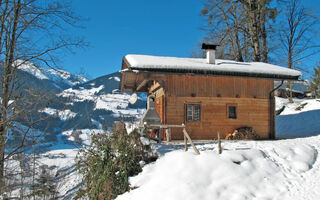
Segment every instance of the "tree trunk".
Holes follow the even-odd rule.
[[[266,8],[264,7],[261,12],[262,12],[261,17],[261,29],[262,45],[262,61],[266,63],[268,62],[268,51],[267,40],[266,23]]]
[[[232,3],[232,9],[235,11],[232,13],[235,13],[235,21],[234,19],[236,27],[235,30],[234,28],[235,33],[234,37],[236,49],[235,51],[236,55],[236,61],[244,62],[242,61],[244,61],[242,51],[240,42],[239,37],[239,33],[238,29],[239,25],[239,20],[236,13],[237,8],[236,7],[234,3]]]
[[[5,187],[4,169],[4,158],[5,154],[4,156],[5,150],[5,138],[6,140],[3,128],[3,126],[1,126],[0,129],[1,133],[0,138],[0,196],[4,193]]]
[[[254,61],[259,62],[261,61],[260,48],[259,36],[260,30],[259,32],[260,26],[260,21],[257,19],[259,18],[257,1],[255,0],[249,0],[248,14],[249,18],[249,29],[250,37],[252,42],[253,48],[254,57]]]
[[[10,96],[11,95],[9,89],[12,81],[13,71],[12,66],[13,68],[14,57],[15,51],[14,53],[16,42],[16,35],[21,6],[21,0],[18,0],[16,4],[14,4],[14,15],[12,28],[11,32],[7,32],[8,36],[11,40],[5,53],[5,57],[6,56],[4,65],[3,74],[2,91],[1,95],[2,99],[1,107],[0,130],[0,194],[2,195],[4,191],[5,185],[5,173],[4,169],[5,155],[5,151],[6,139],[8,128],[8,112]]]
[[[260,46],[260,40],[259,42],[261,30],[260,23],[260,17],[259,4],[257,0],[240,0],[244,7],[247,13],[247,18],[248,24],[247,29],[248,27],[249,36],[252,44],[251,45],[253,49],[253,53],[254,61],[259,62],[261,61]]]
[[[288,58],[288,66],[291,70],[293,64],[292,63],[292,50],[291,45],[289,45]],[[292,81],[288,81],[289,87],[289,95],[288,99],[290,103],[293,103],[292,91],[292,87],[293,85]]]
[[[244,61],[242,53],[242,51],[239,38],[238,33],[236,30],[235,40],[237,49],[236,60],[237,61],[242,62]]]

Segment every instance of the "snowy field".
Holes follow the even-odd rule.
[[[308,199],[320,199],[320,162],[317,158],[320,147],[320,136],[306,138],[271,141],[243,141],[233,142],[226,141],[222,142],[223,152],[220,156],[217,152],[217,143],[204,143],[195,145],[200,151],[200,155],[196,155],[191,147],[187,153],[183,151],[183,145],[165,145],[157,146],[159,152],[163,153],[161,157],[155,163],[145,166],[142,173],[137,176],[130,179],[131,185],[138,188],[133,190],[118,197],[119,200],[138,199],[162,199],[171,200],[178,199],[189,200],[200,199],[204,200],[221,199]]]
[[[317,156],[320,151],[320,100],[300,100],[296,99],[294,104],[289,105],[286,99],[276,98],[277,110],[285,106],[281,114],[276,119],[277,136],[284,139],[273,141],[222,141],[223,152],[221,155],[217,154],[217,145],[215,142],[199,143],[195,144],[202,154],[196,155],[191,147],[188,152],[183,152],[183,144],[174,143],[166,144],[154,144],[154,148],[159,152],[160,158],[155,162],[143,167],[143,172],[130,179],[132,186],[137,188],[118,197],[117,200],[127,200],[132,199],[136,200],[163,199],[169,200],[220,199],[306,199],[320,199],[320,161]],[[71,199],[81,184],[81,178],[76,172],[74,159],[78,150],[72,144],[58,144],[41,156],[41,163],[51,166],[56,166],[56,172],[61,179],[58,186],[60,199]],[[90,131],[86,130],[80,137],[87,145]],[[71,140],[75,140],[69,132],[62,133]]]
[[[196,145],[201,154],[196,156],[191,147],[187,153],[183,151],[183,144],[158,145],[154,146],[162,156],[157,161],[144,167],[142,173],[130,179],[132,186],[137,188],[118,197],[117,200],[142,199],[191,200],[200,199],[204,200],[221,199],[233,199],[237,200],[248,199],[308,199],[313,200],[320,199],[320,161],[317,156],[320,151],[320,100],[300,100],[296,99],[294,104],[287,105],[287,99],[276,98],[277,109],[286,106],[282,113],[277,117],[277,124],[278,138],[291,138],[274,141],[222,141],[223,152],[220,156],[217,152],[217,143],[200,143]]]

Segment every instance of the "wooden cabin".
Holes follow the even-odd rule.
[[[297,80],[301,74],[299,71],[265,63],[254,62],[250,63],[239,62],[215,59],[214,50],[216,49],[209,46],[207,49],[207,58],[185,58],[165,57],[141,55],[128,55],[123,58],[120,87],[122,92],[145,92],[149,95],[155,96],[156,110],[161,119],[161,123],[171,125],[184,123],[188,132],[192,139],[204,140],[216,139],[218,130],[222,138],[236,129],[240,127],[252,127],[260,137],[262,139],[271,139],[275,138],[275,131],[274,80]],[[181,128],[175,128],[171,130],[171,138],[178,140],[183,139],[183,134]]]

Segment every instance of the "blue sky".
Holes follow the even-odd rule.
[[[103,0],[76,0],[74,4],[74,8],[77,13],[82,16],[91,19],[87,22],[85,22],[86,28],[78,31],[78,35],[84,35],[91,46],[83,50],[77,50],[75,55],[68,55],[62,59],[62,64],[65,69],[73,73],[78,73],[81,67],[94,78],[120,70],[122,59],[126,54],[143,54],[188,57],[203,35],[203,32],[199,29],[203,19],[199,15],[202,8],[201,0]]]
[[[83,24],[87,27],[77,31],[77,35],[85,36],[90,45],[88,48],[76,50],[76,54],[68,55],[61,59],[63,68],[73,73],[78,73],[82,67],[92,78],[94,78],[120,70],[121,66],[122,57],[128,54],[141,54],[166,56],[189,57],[193,49],[197,47],[197,43],[204,37],[204,32],[199,29],[204,22],[200,15],[203,5],[204,0],[89,0],[74,0],[74,9],[76,13],[90,19]],[[319,14],[320,0],[306,0],[307,5],[313,8],[315,12]],[[312,63],[320,59],[313,59]]]

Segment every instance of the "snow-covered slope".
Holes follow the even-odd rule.
[[[65,90],[58,94],[57,95],[66,106],[64,109],[68,109],[76,114],[76,116],[66,121],[65,124],[64,130],[72,129],[82,129],[86,128],[88,129],[101,127],[107,130],[111,128],[114,121],[135,121],[142,115],[145,108],[146,100],[145,95],[139,93],[137,102],[133,105],[129,103],[128,99],[130,98],[131,94],[127,93],[122,93],[118,91],[119,87],[119,81],[120,73],[116,72],[90,81],[83,84],[80,84]]]
[[[35,69],[31,73],[28,68],[19,75],[23,76],[24,80],[29,79],[33,81],[30,85],[40,86],[46,83],[50,83],[49,85],[52,90],[47,87],[41,88],[44,90],[51,90],[53,99],[51,103],[39,107],[34,116],[41,115],[45,120],[40,120],[39,123],[33,125],[33,131],[41,133],[41,143],[39,146],[41,153],[38,158],[39,166],[45,166],[51,168],[51,173],[58,181],[59,199],[72,199],[81,183],[81,178],[76,171],[75,158],[80,143],[85,146],[90,144],[91,134],[96,133],[103,133],[107,134],[112,126],[114,121],[135,121],[140,118],[145,109],[146,101],[145,95],[138,95],[138,101],[133,105],[129,104],[128,100],[132,94],[118,92],[119,86],[120,73],[116,72],[87,82],[69,87],[62,90],[58,82],[54,82],[54,75],[50,76],[43,71]],[[15,143],[14,138],[9,138],[8,144],[14,147]],[[14,196],[19,196],[19,191],[15,190],[12,194]],[[51,81],[59,86],[59,88],[51,86]],[[16,168],[20,168],[18,163],[13,162]],[[23,125],[28,123],[21,122]],[[44,82],[49,80],[50,82]]]
[[[257,199],[312,200],[320,198],[320,161],[317,156],[320,149],[320,133],[316,134],[309,130],[316,130],[320,119],[320,115],[309,115],[309,112],[316,112],[320,110],[320,102],[314,99],[306,100],[294,99],[295,104],[288,104],[286,99],[276,98],[277,107],[286,106],[285,110],[277,118],[277,129],[280,137],[285,132],[289,138],[275,141],[222,141],[223,154],[217,155],[217,146],[216,142],[196,143],[197,148],[201,151],[201,155],[196,155],[190,146],[188,152],[183,151],[184,146],[180,143],[165,144],[154,144],[153,147],[160,153],[160,158],[156,162],[145,166],[142,173],[130,179],[132,186],[137,188],[118,197],[119,200],[142,199],[164,199],[175,200],[184,199],[188,200],[199,199]],[[62,138],[67,137],[67,141],[76,141],[77,135],[73,130],[64,131],[57,144],[52,149],[41,156],[40,160],[49,166],[56,165],[55,171],[65,179],[61,179],[59,193],[61,199],[71,199],[81,184],[81,177],[75,170],[74,159],[76,155],[76,150]],[[98,132],[102,129],[78,129],[78,137],[88,146],[91,132]],[[281,117],[290,116],[298,116],[305,113],[306,117],[293,120],[281,120]],[[297,126],[301,126],[299,139],[294,132]],[[285,130],[278,127],[289,127]],[[306,124],[309,119],[313,123]],[[95,101],[88,97],[89,101]],[[289,134],[290,130],[293,134]],[[100,89],[95,94],[99,93]]]
[[[294,92],[303,94],[310,91],[310,86],[311,84],[309,80],[304,80],[302,81],[293,81],[292,89]],[[283,84],[280,88],[284,90],[289,90],[288,86],[288,82],[286,81],[285,80]],[[274,86],[276,87],[280,85],[281,83],[281,81],[275,81]]]
[[[278,137],[291,138],[274,141],[222,141],[223,152],[220,156],[217,152],[217,142],[195,144],[200,151],[200,155],[196,155],[190,146],[188,152],[183,152],[184,144],[163,144],[154,146],[162,156],[157,161],[144,167],[142,173],[130,179],[132,186],[136,188],[118,197],[119,200],[128,200],[167,199],[171,200],[182,199],[188,200],[199,199],[205,200],[218,199],[250,199],[311,200],[320,199],[320,161],[317,156],[320,151],[320,101],[315,99],[303,100],[295,99],[295,104],[288,104],[286,99],[276,98],[277,107],[287,106],[276,121]]]
[[[79,75],[75,75],[63,70],[48,69],[40,67],[36,67],[33,63],[26,62],[28,63],[23,64],[19,66],[19,70],[26,73],[30,75],[35,79],[41,80],[41,81],[45,82],[49,82],[54,85],[57,89],[62,90],[75,86],[75,85],[83,83],[88,81],[86,78]]]
[[[118,72],[103,76],[80,84],[75,84],[86,80],[81,76],[77,82],[71,82],[73,75],[66,73],[63,75],[47,69],[36,68],[34,65],[30,64],[21,67],[24,72],[20,74],[23,78],[29,84],[24,87],[34,87],[48,93],[51,97],[50,103],[43,105],[44,107],[39,107],[38,111],[42,116],[47,117],[46,121],[41,121],[33,126],[38,129],[44,132],[48,132],[52,135],[57,135],[69,130],[86,129],[102,129],[109,130],[112,126],[114,121],[118,121],[122,120],[129,121],[134,121],[141,116],[145,108],[146,100],[143,94],[138,95],[138,101],[133,105],[129,104],[128,100],[132,94],[119,92],[119,87],[120,73]],[[36,118],[37,113],[34,114]]]
[[[276,106],[278,110],[284,106],[286,107],[281,113],[281,114],[276,117],[276,127],[277,137],[280,138],[305,137],[311,136],[320,135],[320,100],[312,99],[294,99],[294,104],[289,104],[287,99],[280,98],[276,98]]]
[[[215,199],[219,200],[248,199],[259,199],[299,200],[303,199],[314,200],[320,198],[320,182],[318,181],[320,177],[320,162],[317,158],[317,153],[320,149],[320,136],[301,139],[294,139],[274,141],[244,141],[234,142],[226,141],[222,142],[223,152],[220,156],[217,152],[217,143],[200,143],[196,145],[200,151],[201,155],[196,155],[190,147],[188,152],[183,152],[183,145],[167,145],[163,144],[159,149],[160,152],[170,151],[162,155],[155,163],[145,166],[142,173],[137,176],[130,179],[132,185],[135,189],[118,197],[119,200],[135,200],[162,199],[177,200],[181,199],[188,200],[192,200],[196,199],[207,200]]]

